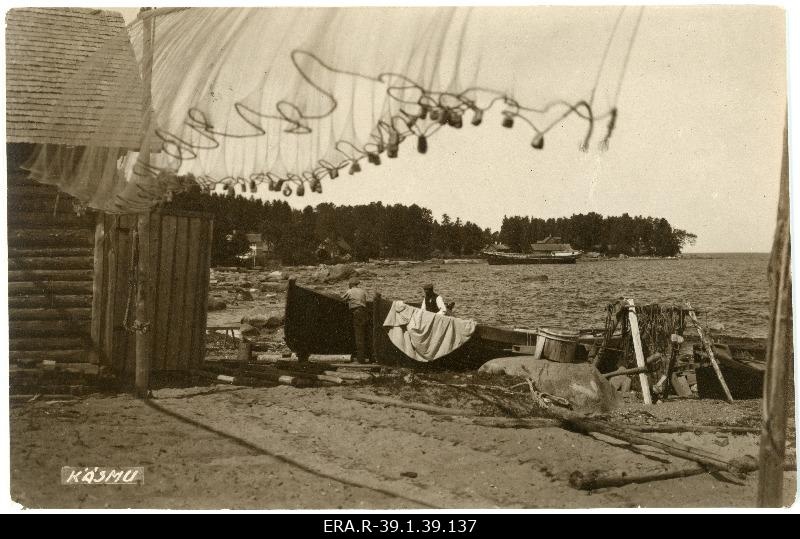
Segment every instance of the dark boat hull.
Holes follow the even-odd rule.
[[[287,295],[284,329],[285,340],[289,348],[300,357],[311,355],[350,354],[355,353],[355,340],[352,327],[352,316],[344,301],[334,295],[297,285],[291,280]],[[534,336],[527,332],[478,324],[470,340],[453,352],[430,363],[419,362],[409,358],[393,345],[382,325],[393,302],[378,297],[376,305],[375,300],[368,302],[369,326],[372,330],[372,338],[367,345],[367,357],[382,364],[437,369],[475,369],[490,359],[512,355],[512,346],[517,345],[532,345]]]
[[[575,264],[579,255],[567,256],[547,256],[525,255],[511,256],[500,254],[486,254],[487,262],[491,265],[544,264]]]
[[[766,342],[762,339],[739,339],[725,336],[714,339],[718,341],[713,344],[714,354],[731,395],[735,399],[754,399],[761,398],[763,394],[763,383],[766,366],[765,360],[766,348]],[[710,363],[704,359],[702,364],[695,369],[695,374],[697,379],[698,395],[702,398],[725,399],[725,394],[714,370]],[[696,344],[696,349],[701,350],[700,346]]]

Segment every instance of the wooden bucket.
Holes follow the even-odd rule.
[[[543,328],[538,330],[538,335],[537,339],[544,339],[542,350],[541,358],[564,363],[575,363],[579,336],[579,332],[573,331],[567,329],[549,328]]]

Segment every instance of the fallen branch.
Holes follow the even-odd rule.
[[[622,440],[635,445],[645,445],[659,449],[671,455],[696,462],[717,470],[730,471],[736,473],[740,472],[741,464],[736,461],[727,460],[720,455],[674,441],[655,438],[646,434],[598,420],[592,420],[568,411],[549,407],[546,411],[562,420],[564,426],[576,431],[584,433],[598,433]]]
[[[628,428],[640,432],[665,433],[696,432],[707,433],[758,434],[762,431],[760,428],[714,425],[687,425],[666,424],[662,425],[629,425]]]
[[[620,470],[598,470],[586,472],[575,471],[570,475],[569,482],[572,487],[581,490],[594,490],[602,488],[623,486],[634,483],[643,483],[703,474],[709,472],[703,465],[695,464],[688,467],[675,469],[667,469],[659,468],[640,470],[631,473]],[[740,464],[739,471],[744,472],[752,472],[757,470],[757,464],[753,462]],[[796,460],[787,458],[784,464],[784,470],[796,470]]]
[[[450,408],[403,401],[395,399],[370,395],[364,394],[355,394],[357,395],[345,396],[343,398],[374,404],[381,404],[406,408],[424,411],[431,413],[459,416],[474,416],[479,415],[474,410]]]
[[[560,427],[562,423],[561,420],[549,418],[514,418],[492,417],[477,417],[472,419],[472,423],[477,425],[489,427],[502,428],[527,429],[554,427]]]

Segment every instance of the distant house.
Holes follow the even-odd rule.
[[[246,235],[248,242],[250,245],[250,253],[247,257],[253,260],[254,265],[263,265],[261,266],[272,264],[278,258],[275,253],[275,246],[273,242],[265,241],[260,233],[247,233]]]
[[[317,256],[320,261],[333,260],[345,260],[351,258],[352,254],[352,249],[349,243],[342,239],[333,240],[332,238],[326,238],[318,247],[316,252]]]
[[[491,245],[485,250],[489,251],[506,252],[512,251],[510,247],[502,243],[497,242],[492,245]]]
[[[535,243],[531,244],[531,250],[534,252],[555,252],[572,251],[573,249],[571,245],[567,243],[561,243],[561,237],[548,236],[548,237]]]

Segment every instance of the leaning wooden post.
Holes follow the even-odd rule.
[[[646,365],[643,353],[638,323],[638,318],[635,309],[634,301],[631,299],[627,299],[629,322],[637,366],[638,368],[645,369]],[[652,404],[649,382],[649,378],[647,372],[642,372],[638,374],[642,390],[643,402],[648,405]]]
[[[378,358],[379,346],[382,326],[382,322],[379,315],[380,311],[380,306],[381,294],[375,291],[373,299],[372,320],[372,362],[377,364]]]
[[[782,507],[783,476],[787,414],[786,407],[786,394],[791,387],[788,381],[793,366],[792,295],[790,249],[790,210],[788,160],[788,135],[785,127],[780,192],[777,223],[769,269],[770,291],[770,322],[764,383],[763,413],[759,460],[759,477],[757,503],[759,507]]]
[[[144,399],[148,397],[152,349],[152,333],[150,325],[151,303],[153,298],[151,273],[150,240],[150,210],[139,214],[137,223],[139,243],[139,251],[137,273],[136,336],[135,389],[136,396]],[[142,143],[139,150],[139,165],[144,175],[150,175],[150,130],[152,118],[152,75],[153,53],[153,34],[154,16],[143,16],[143,84],[144,88],[143,101],[143,130]]]
[[[687,300],[686,305],[688,313],[698,333],[700,339],[711,362],[713,368],[723,389],[727,402],[733,403],[733,398],[725,381],[713,351],[713,347],[710,341],[704,333],[693,309],[690,303]]]

